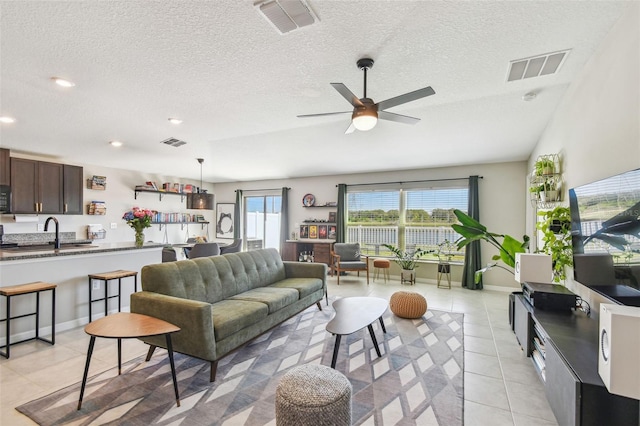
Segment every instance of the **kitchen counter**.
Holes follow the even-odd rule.
[[[109,243],[99,244],[83,244],[79,242],[76,244],[63,244],[60,249],[31,247],[27,245],[18,247],[0,249],[0,261],[19,260],[35,259],[52,257],[67,256],[72,256],[132,250],[140,250],[163,247],[165,245],[158,243],[145,243],[142,248],[136,248],[134,242]]]
[[[94,300],[104,296],[104,284],[100,285],[96,282],[89,283],[88,275],[118,270],[128,270],[140,272],[145,265],[162,262],[162,243],[149,243],[140,248],[136,248],[134,242],[129,242],[94,244],[83,244],[63,241],[64,245],[59,249],[48,248],[46,244],[39,247],[3,248],[0,252],[0,287],[22,284],[39,281],[56,284],[56,331],[62,331],[88,324],[88,312],[89,294]],[[12,321],[12,340],[16,341],[33,337],[34,321],[16,321],[15,326]],[[17,297],[12,302],[12,313],[32,312],[35,301],[35,295]],[[134,290],[133,279],[123,281],[121,291],[121,303],[123,312],[129,311],[130,295]],[[45,301],[41,301],[41,319],[51,318],[49,298],[45,295]],[[93,312],[94,320],[104,315],[104,303],[99,310],[97,303]],[[41,323],[41,334],[46,336],[50,331],[50,320]],[[117,312],[118,308],[117,298],[109,300],[109,312]],[[118,280],[109,282],[111,295],[117,292]],[[140,290],[140,278],[138,274],[138,290]]]

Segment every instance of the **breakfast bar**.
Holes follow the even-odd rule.
[[[29,282],[44,281],[57,284],[56,303],[56,331],[62,331],[80,326],[88,323],[89,310],[87,288],[87,277],[91,274],[123,269],[139,272],[144,265],[161,262],[162,244],[149,243],[138,249],[132,243],[116,243],[80,245],[58,249],[0,249],[0,288]],[[34,333],[32,321],[13,321],[11,327],[12,340],[28,338]],[[33,302],[24,296],[24,300],[17,300],[11,311],[17,313],[31,309]],[[128,287],[122,295],[122,310],[127,312],[129,305],[129,297],[133,289]],[[92,289],[93,297],[104,297],[104,286]],[[42,318],[51,318],[50,306],[41,306]],[[43,323],[42,333],[47,334],[51,324]],[[118,309],[116,300],[109,308],[110,312]],[[0,312],[0,318],[4,316],[5,312]]]

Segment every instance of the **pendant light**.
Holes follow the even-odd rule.
[[[196,159],[200,164],[201,177],[200,182],[200,186],[197,193],[193,193],[187,194],[187,209],[213,210],[214,200],[214,195],[206,193],[206,190],[202,189],[203,182],[202,181],[202,164],[205,160],[201,158]]]

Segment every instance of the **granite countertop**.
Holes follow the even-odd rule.
[[[60,249],[33,247],[26,245],[22,245],[21,247],[0,249],[0,261],[19,260],[33,259],[64,256],[71,256],[129,250],[140,250],[156,248],[161,248],[165,244],[157,243],[145,243],[142,248],[136,248],[134,242],[109,243],[99,244],[83,244],[83,241],[78,241],[71,243],[63,241],[63,245]]]

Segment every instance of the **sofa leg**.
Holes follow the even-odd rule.
[[[215,380],[217,369],[217,360],[215,361],[211,361],[210,364],[210,382],[214,382]]]
[[[322,311],[322,308],[319,300],[317,303],[316,301],[316,304],[319,310]]]

